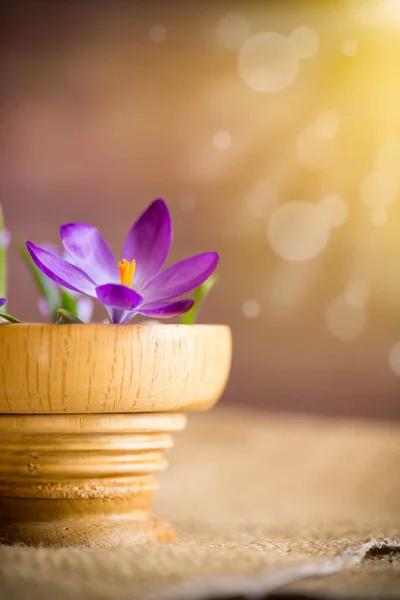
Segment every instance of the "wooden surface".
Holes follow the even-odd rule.
[[[204,410],[214,405],[224,391],[231,365],[231,335],[228,327],[200,325],[105,325],[101,324],[65,325],[18,324],[0,326],[0,413],[40,414],[74,413],[118,413],[191,410]]]
[[[86,546],[93,547],[130,546],[143,541],[173,541],[176,535],[167,523],[150,517],[150,510],[157,485],[153,474],[165,468],[164,450],[172,446],[170,432],[182,429],[186,423],[185,416],[179,413],[154,413],[146,415],[62,415],[0,416],[0,542],[42,546]]]

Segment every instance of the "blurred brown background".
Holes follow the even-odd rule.
[[[129,226],[155,197],[165,197],[173,213],[175,236],[171,262],[204,250],[217,250],[221,253],[220,281],[201,314],[201,322],[226,322],[233,328],[235,364],[224,401],[256,405],[272,410],[390,418],[400,418],[400,214],[398,188],[400,181],[400,3],[393,0],[374,2],[217,1],[209,2],[17,2],[1,4],[0,121],[0,198],[14,242],[10,250],[10,311],[27,320],[39,320],[36,291],[15,249],[18,240],[57,241],[60,224],[81,220],[98,226],[118,255]],[[96,318],[104,316],[99,306]]]

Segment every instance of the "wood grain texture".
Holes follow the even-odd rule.
[[[229,327],[209,325],[105,325],[101,324],[66,325],[22,324],[0,326],[0,413],[30,414],[91,413],[136,413],[190,410],[204,410],[214,405],[223,392],[229,375],[231,363],[231,335]]]
[[[187,421],[181,413],[152,413],[133,415],[34,415],[26,416],[0,415],[0,542],[42,546],[87,546],[91,547],[128,546],[141,542],[174,541],[175,534],[169,525],[150,516],[150,511],[157,485],[153,474],[165,468],[164,450],[172,446],[170,432],[182,429]]]
[[[174,541],[175,535],[169,525],[149,516],[156,487],[154,474],[165,468],[164,450],[172,446],[170,432],[184,428],[185,420],[182,410],[206,410],[218,400],[225,387],[231,364],[231,339],[229,327],[219,326],[141,325],[137,326],[89,325],[22,325],[0,325],[0,538],[0,542],[43,546],[130,546],[139,542]]]

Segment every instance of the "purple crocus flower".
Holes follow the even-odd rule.
[[[7,302],[7,298],[0,298],[0,308],[6,304]]]
[[[76,292],[71,291],[70,296],[76,301],[77,317],[84,322],[90,322],[93,314],[94,306],[93,300],[87,296],[83,296]],[[41,243],[41,248],[49,251],[65,260],[68,260],[69,256],[67,252],[61,250],[57,245],[50,242]],[[39,311],[42,316],[47,318],[52,316],[52,308],[48,301],[45,297],[41,296],[38,300],[38,305]],[[58,304],[58,308],[62,306],[62,300],[60,288],[57,284],[52,281],[47,285],[51,285],[52,294]]]
[[[1,229],[3,230],[0,230],[0,247],[5,249],[7,250],[10,244],[11,239],[11,235],[9,231],[5,229]]]
[[[194,299],[176,299],[194,290],[212,274],[218,265],[219,257],[216,252],[206,252],[189,258],[161,271],[169,253],[172,241],[172,225],[169,210],[165,202],[160,199],[153,202],[133,226],[128,234],[123,251],[123,259],[118,263],[110,248],[96,228],[90,225],[79,223],[64,225],[60,230],[63,245],[69,256],[71,261],[64,260],[55,254],[28,241],[26,245],[36,265],[51,279],[60,285],[74,291],[99,299],[108,311],[111,323],[127,323],[138,313],[149,317],[166,318],[185,313],[193,306]]]

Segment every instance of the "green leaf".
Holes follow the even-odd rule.
[[[9,323],[13,323],[17,324],[22,322],[17,318],[7,313],[4,313],[0,312],[0,318],[7,320]]]
[[[66,290],[60,288],[62,301],[61,306],[61,308],[65,310],[70,313],[76,317],[78,317],[78,313],[77,300],[70,295]]]
[[[0,243],[0,297],[7,297],[7,251],[5,247]],[[1,203],[0,206],[0,237],[5,230],[4,218]]]
[[[60,301],[59,297],[55,291],[53,286],[49,283],[47,276],[42,273],[32,260],[31,256],[24,243],[20,243],[19,246],[20,255],[23,260],[32,274],[40,293],[46,300],[50,308],[53,315],[55,321],[57,309],[60,307]]]
[[[192,308],[186,313],[182,315],[181,319],[181,323],[187,325],[196,323],[200,307],[204,301],[208,296],[218,280],[218,276],[215,274],[213,274],[201,285],[196,289],[193,295],[195,302]]]
[[[61,308],[56,311],[56,324],[82,324],[83,322],[78,318],[74,315],[68,311],[62,308]]]

